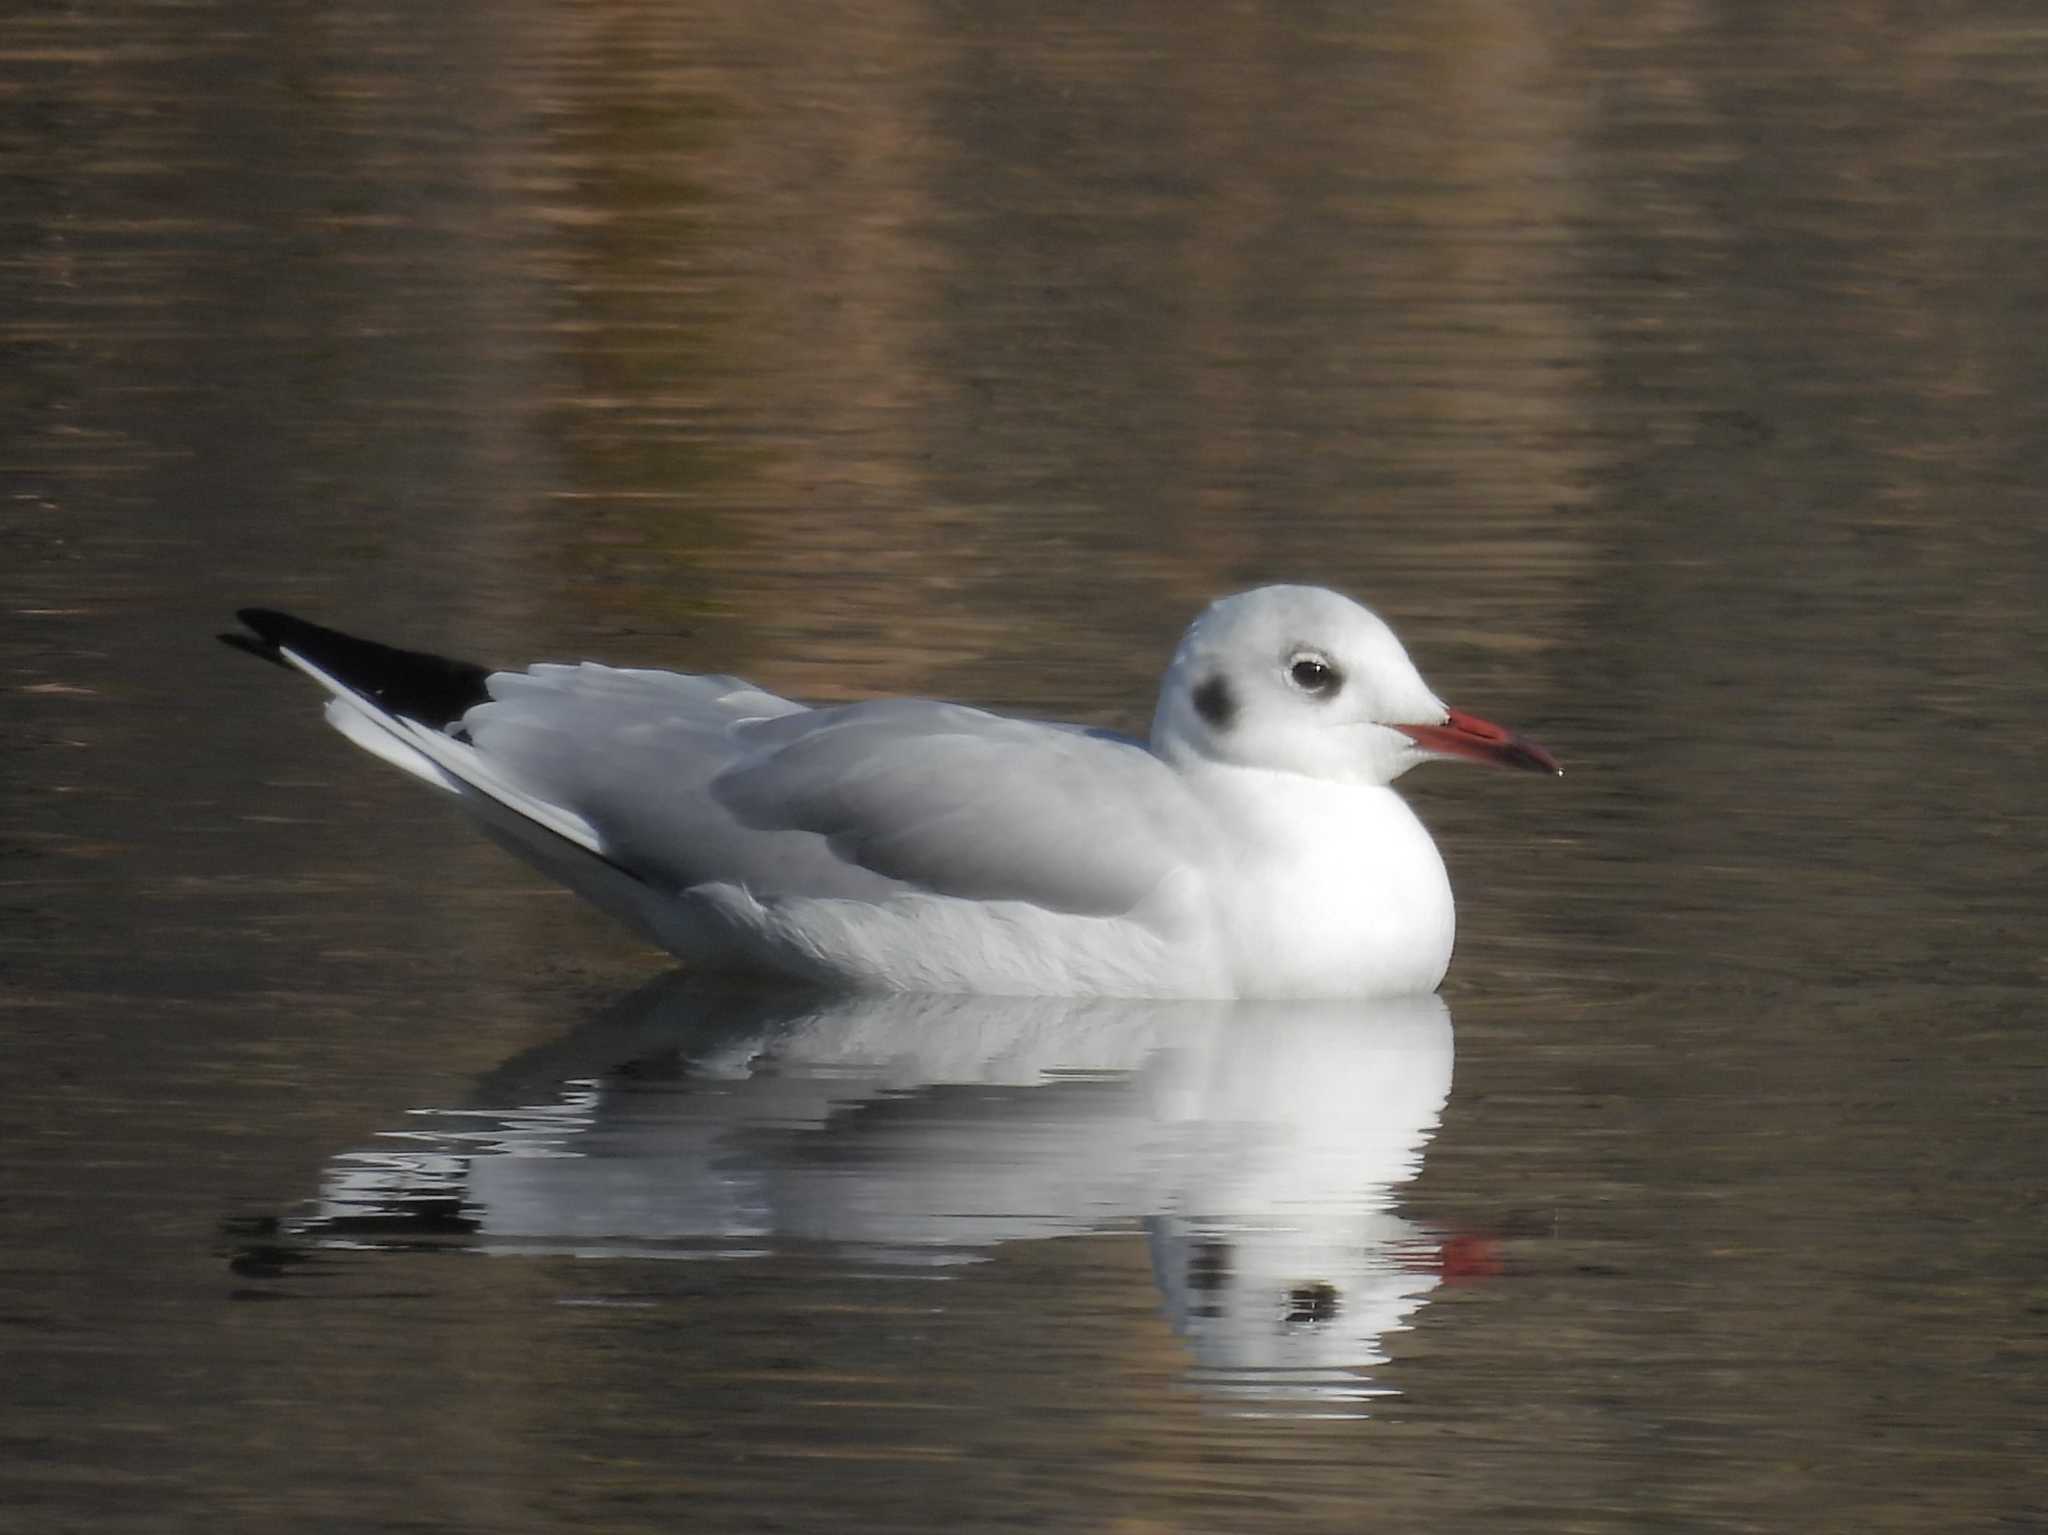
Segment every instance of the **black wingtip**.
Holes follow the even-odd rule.
[[[351,644],[369,644],[335,630],[325,628],[282,611],[256,607],[245,607],[236,610],[235,618],[255,635],[233,633],[220,636],[224,641],[255,654],[276,658],[278,650],[286,646],[307,653],[324,642],[338,641]]]
[[[276,645],[246,633],[238,632],[220,632],[214,637],[227,646],[278,666],[290,668]]]
[[[487,667],[431,653],[403,650],[327,628],[277,610],[253,607],[238,609],[236,616],[252,633],[228,632],[217,636],[223,643],[260,659],[290,668],[283,652],[288,649],[395,714],[439,728],[461,717],[468,709],[487,700]]]
[[[280,635],[295,629],[329,632],[285,612],[259,607],[245,607],[237,610],[235,615],[238,620],[267,639],[276,640]]]
[[[282,654],[281,641],[294,630],[308,631],[312,635],[331,633],[280,611],[254,607],[237,609],[236,618],[253,632],[220,632],[215,638],[230,647],[289,670],[291,665]]]

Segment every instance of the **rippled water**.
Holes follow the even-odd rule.
[[[2027,6],[1196,8],[817,7],[140,4],[27,6],[0,38],[0,1005],[0,1529],[408,1530],[2028,1529],[2047,1525],[2048,1230],[2042,1145],[2044,373],[2048,33]],[[1308,577],[1373,601],[1453,702],[1525,728],[1568,763],[1562,782],[1439,768],[1406,780],[1451,862],[1462,941],[1441,1001],[1298,1009],[738,996],[681,979],[325,730],[310,697],[209,639],[251,600],[481,660],[588,657],[739,672],[806,698],[923,692],[1119,727],[1139,726],[1177,631],[1217,591]]]

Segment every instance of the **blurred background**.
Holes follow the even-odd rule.
[[[2038,1527],[2048,1307],[2042,1138],[2044,523],[2048,28],[2029,4],[1141,4],[1122,6],[560,0],[432,5],[21,0],[0,37],[0,621],[0,1529],[607,1529],[1817,1529]],[[1568,767],[1561,783],[1436,768],[1407,781],[1459,889],[1455,1082],[1417,1110],[1398,1201],[1447,1253],[1488,1255],[1377,1339],[1372,1414],[1237,1413],[1199,1383],[1144,1200],[1120,1195],[1057,1239],[962,1241],[974,1264],[916,1284],[816,1233],[698,1262],[284,1241],[340,1156],[601,1014],[663,963],[475,838],[444,806],[327,733],[311,695],[211,641],[248,602],[492,664],[578,658],[738,673],[806,699],[907,692],[1138,729],[1179,630],[1212,595],[1275,579],[1339,586],[1391,620],[1440,695],[1542,740]]]

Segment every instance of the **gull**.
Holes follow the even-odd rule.
[[[1543,748],[1436,698],[1389,627],[1365,606],[1321,587],[1268,586],[1214,601],[1186,631],[1164,675],[1148,740],[915,698],[810,708],[731,677],[562,663],[507,672],[364,640],[269,609],[244,609],[227,643],[307,675],[327,691],[326,719],[354,744],[453,796],[490,837],[694,967],[778,976],[838,989],[1083,997],[1332,998],[1428,993],[1440,983],[1451,957],[1456,917],[1445,866],[1427,830],[1391,785],[1429,758],[1463,759],[1558,774]]]

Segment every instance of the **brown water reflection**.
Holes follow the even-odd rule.
[[[0,1083],[0,1528],[932,1528],[2025,1528],[2039,1523],[2044,1309],[2040,1082],[2043,447],[2041,127],[2048,121],[2048,35],[2024,6],[1228,8],[723,7],[689,3],[330,8],[225,4],[26,8],[0,38],[0,798],[0,979],[12,1068]],[[650,958],[514,868],[210,642],[231,607],[257,599],[487,660],[579,655],[740,671],[802,696],[913,690],[1128,726],[1190,611],[1220,589],[1303,576],[1351,589],[1388,613],[1447,696],[1537,732],[1573,769],[1560,785],[1417,775],[1461,895],[1456,1085],[1398,1218],[1494,1243],[1504,1271],[1441,1289],[1386,1341],[1367,1421],[1250,1420],[1201,1389],[1135,1226],[1000,1244],[940,1286],[862,1269],[828,1239],[718,1264],[304,1248],[230,1269],[351,1148],[571,1031],[650,973]]]

